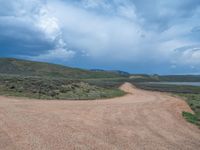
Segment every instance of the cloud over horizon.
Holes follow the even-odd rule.
[[[120,69],[132,72],[145,73],[162,73],[166,74],[193,73],[200,73],[200,20],[200,0],[170,0],[166,1],[160,0],[155,0],[150,3],[148,0],[54,0],[18,0],[14,1],[8,0],[0,0],[1,7],[0,14],[0,56],[5,57],[15,57],[36,60],[58,63],[80,67],[89,68]]]

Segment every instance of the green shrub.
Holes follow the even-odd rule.
[[[182,112],[183,117],[189,122],[194,123],[192,124],[197,124],[198,122],[198,117],[194,114],[187,112]]]
[[[94,84],[87,83],[87,81],[85,80],[70,80],[61,78],[55,79],[50,78],[32,77],[9,76],[6,76],[0,75],[0,94],[4,95],[15,96],[27,97],[39,99],[92,99],[109,98],[123,95],[124,93],[116,88],[117,87],[110,87],[104,86],[106,87],[96,85]]]

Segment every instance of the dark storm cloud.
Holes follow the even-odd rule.
[[[54,44],[45,37],[44,33],[36,28],[33,27],[31,23],[28,23],[24,21],[16,19],[17,18],[9,18],[3,17],[5,18],[0,18],[0,52],[5,54],[4,55],[8,54],[17,55],[37,55],[45,52],[45,50],[53,49],[54,48]]]
[[[65,42],[62,38],[61,32],[58,24],[56,18],[55,18],[49,14],[48,9],[45,4],[46,4],[46,0],[17,0],[13,1],[11,0],[3,1],[5,0],[0,0],[0,4],[2,8],[0,11],[0,40],[1,48],[0,46],[1,55],[4,56],[8,55],[24,57],[35,58],[40,57],[43,55],[48,58],[52,57],[51,55],[56,55],[54,51],[59,52],[57,53],[63,52],[64,56],[68,56],[67,54],[67,50],[65,50]],[[70,51],[69,56],[73,53]]]
[[[0,2],[1,6],[0,13],[0,49],[1,55],[5,55],[3,56],[10,55],[37,55],[42,53],[46,50],[52,49],[54,48],[54,44],[46,38],[44,33],[34,25],[34,19],[31,18],[33,15],[34,10],[36,10],[38,5],[33,5],[30,10],[28,7],[27,10],[22,7],[26,7],[24,2],[19,0],[13,1],[5,1],[1,0]],[[32,4],[30,1],[30,5]],[[26,16],[28,15],[29,17]]]

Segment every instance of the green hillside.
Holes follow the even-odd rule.
[[[125,93],[121,91],[116,87],[100,86],[96,84],[87,82],[88,80],[117,79],[125,79],[126,76],[116,72],[104,71],[94,71],[86,70],[75,68],[68,67],[60,65],[38,62],[29,61],[10,58],[0,58],[0,95],[26,97],[40,99],[71,99],[76,100],[108,98],[125,95]]]
[[[60,65],[53,64],[40,62],[36,62],[11,58],[0,58],[0,74],[18,75],[23,76],[29,76],[48,77],[59,78],[78,79],[97,78],[110,78],[123,77],[126,75],[122,75],[118,73],[105,71],[94,71],[86,70],[75,68],[68,67]]]

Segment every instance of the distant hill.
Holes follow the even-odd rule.
[[[159,80],[164,81],[168,81],[171,82],[169,81],[176,82],[200,82],[200,75],[167,75],[163,76],[159,76]]]
[[[94,71],[68,67],[60,65],[47,63],[30,61],[11,58],[0,58],[0,74],[16,75],[25,76],[32,76],[45,77],[66,78],[75,79],[104,78],[111,78],[124,77],[125,75],[117,73],[118,72],[98,71]]]
[[[163,82],[161,81],[168,82],[200,82],[200,75],[161,75],[153,74],[155,75],[139,74],[133,74],[129,76],[129,78],[135,81],[140,81],[155,82]]]
[[[109,70],[95,69],[91,69],[91,71],[96,72],[104,72],[113,73],[123,76],[127,76],[127,78],[130,74],[127,72],[119,70]]]

